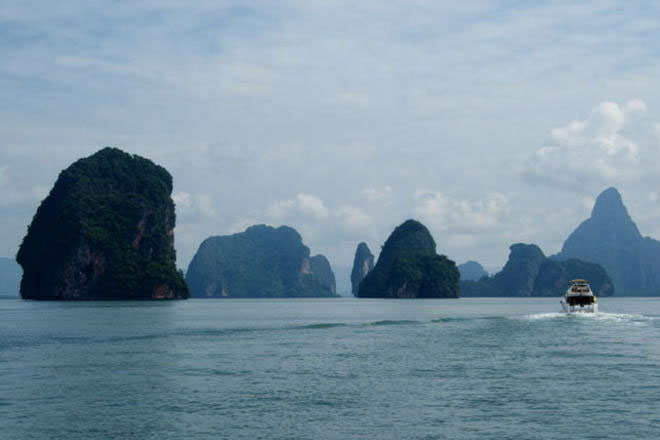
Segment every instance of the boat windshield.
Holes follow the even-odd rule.
[[[580,306],[593,304],[595,298],[592,296],[574,296],[572,297],[570,296],[566,298],[567,303],[571,306],[576,306],[576,305]]]

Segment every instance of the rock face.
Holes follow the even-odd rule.
[[[359,284],[374,267],[374,257],[368,246],[365,242],[360,242],[356,249],[351,276],[352,292],[354,296],[357,296],[359,288]]]
[[[21,268],[14,259],[0,257],[0,297],[13,297],[15,298],[19,296],[19,289],[21,277]]]
[[[520,297],[531,296],[534,291],[534,282],[542,264],[547,259],[539,247],[533,244],[515,244],[510,247],[510,253],[509,258],[504,268],[493,277],[493,283],[496,288],[510,296]]]
[[[172,176],[163,168],[146,159],[112,148],[106,148],[89,157],[79,160],[61,172],[52,190],[39,207],[17,254],[17,260],[24,270],[20,289],[22,298],[45,300],[97,300],[174,299],[187,298],[188,292],[182,276],[176,269],[173,231],[175,224],[175,210],[171,198]]]
[[[559,260],[576,258],[597,263],[603,266],[611,277],[618,295],[638,296],[660,295],[660,242],[641,235],[636,225],[630,217],[619,193],[615,188],[609,188],[598,196],[590,218],[581,223],[565,242],[560,253],[552,258]]]
[[[336,295],[336,284],[335,277],[328,259],[322,255],[317,255],[310,258],[310,266],[313,277],[320,283],[330,289],[333,295]]]
[[[488,274],[485,270],[482,265],[477,262],[473,261],[468,261],[464,263],[457,266],[459,271],[461,280],[469,280],[476,281],[480,279],[485,276],[488,276]]]
[[[463,296],[535,297],[560,296],[566,291],[569,279],[584,278],[590,281],[593,292],[598,296],[611,296],[614,292],[613,285],[604,268],[597,264],[574,259],[563,261],[555,261],[546,257],[538,246],[531,244],[515,244],[510,247],[509,259],[503,269],[492,277],[482,278],[478,281],[461,280],[461,292]]]
[[[285,226],[275,228],[264,225],[255,225],[241,233],[225,236],[208,237],[200,246],[189,266],[186,276],[186,281],[193,297],[206,298],[235,298],[330,297],[335,296],[334,275],[326,258],[322,256],[311,258],[309,248],[303,244],[301,237],[295,229]]]
[[[363,279],[359,286],[358,297],[403,298],[457,298],[459,293],[459,273],[454,262],[443,255],[436,255],[436,245],[431,235],[425,226],[414,220],[408,220],[395,229],[385,243],[374,269]]]

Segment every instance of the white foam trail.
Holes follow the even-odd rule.
[[[537,314],[525,315],[521,317],[516,317],[519,319],[536,320],[549,319],[553,319],[565,317],[566,315],[565,313],[561,313],[558,312],[554,313],[541,313]]]
[[[588,319],[607,322],[623,322],[640,323],[644,321],[651,321],[660,319],[659,317],[631,314],[599,312],[595,313],[578,313],[568,314],[561,312],[554,313],[543,313],[520,316],[513,319],[535,320],[552,319]]]

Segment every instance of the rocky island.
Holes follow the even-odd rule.
[[[187,298],[188,292],[182,276],[176,269],[174,244],[175,208],[171,198],[172,177],[165,169],[144,158],[126,153],[116,148],[104,148],[91,156],[79,160],[60,173],[55,185],[39,207],[30,225],[17,254],[17,261],[23,268],[20,292],[23,299],[52,300],[134,300]]]
[[[273,227],[265,225],[250,226],[243,232],[231,235],[210,237],[203,241],[190,264],[185,278],[193,297],[204,298],[273,298],[296,297],[332,297],[336,296],[334,275],[326,258],[320,255],[310,258],[310,249],[303,244],[302,238],[296,230],[287,226]]]
[[[503,269],[492,277],[482,277],[477,281],[461,280],[461,294],[465,297],[536,297],[559,296],[565,292],[569,280],[577,278],[585,278],[590,281],[593,292],[598,296],[611,296],[614,292],[613,283],[603,267],[597,264],[574,259],[563,261],[556,261],[546,257],[538,245],[517,243],[511,246],[508,260]]]
[[[359,284],[358,297],[365,298],[456,298],[459,294],[459,273],[454,262],[445,256],[436,254],[436,244],[427,228],[419,222],[414,220],[408,220],[395,229],[385,243],[375,266]]]
[[[590,218],[581,223],[564,243],[561,252],[552,258],[556,260],[575,258],[600,264],[611,277],[618,296],[660,296],[660,242],[654,239],[642,236],[623,203],[620,193],[614,188],[608,188],[597,197]]]
[[[354,296],[357,296],[359,289],[359,284],[374,267],[374,256],[365,242],[361,242],[357,246],[350,278],[351,280],[352,292]]]

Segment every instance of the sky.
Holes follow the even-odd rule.
[[[513,242],[537,243],[547,255],[557,253],[568,234],[590,213],[596,195],[609,186],[617,187],[642,233],[660,239],[660,89],[656,86],[660,73],[660,5],[650,1],[374,1],[211,1],[3,0],[0,7],[0,256],[14,256],[33,214],[63,168],[107,145],[150,158],[173,174],[177,219],[175,238],[179,266],[185,268],[204,237],[240,232],[251,224],[290,225],[298,229],[313,254],[324,253],[337,266],[351,265],[356,245],[365,240],[376,254],[394,227],[411,217],[422,221],[433,234],[439,251],[459,263],[476,259],[492,272],[503,266]]]

